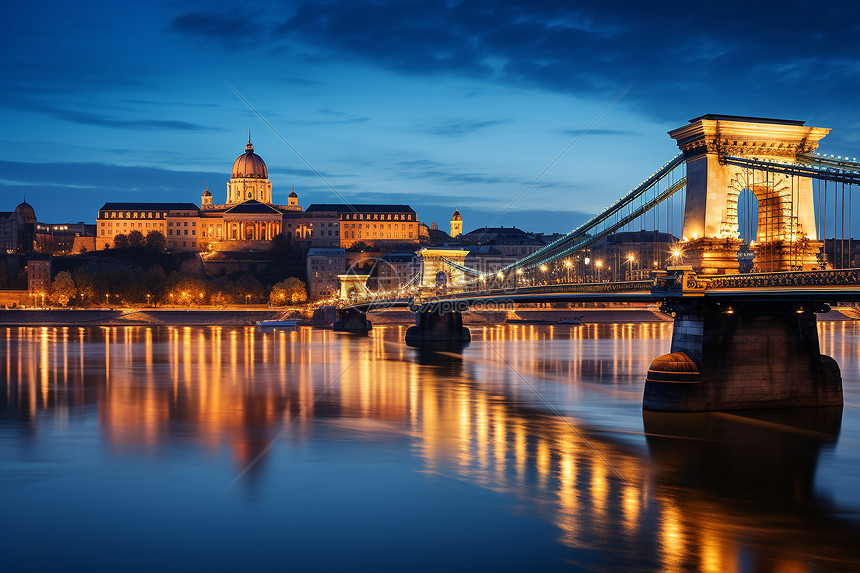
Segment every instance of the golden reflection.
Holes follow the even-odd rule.
[[[659,534],[663,564],[666,571],[680,571],[685,555],[685,543],[680,509],[676,506],[673,500],[663,499],[662,518],[660,525]]]
[[[47,327],[42,327],[40,337],[40,362],[39,367],[41,382],[41,388],[42,404],[45,409],[48,405],[49,377],[50,373],[49,364],[49,336]]]
[[[491,341],[504,360],[486,344],[476,344],[460,354],[420,356],[399,343],[404,329],[390,326],[363,340],[305,327],[289,332],[256,333],[253,328],[131,327],[90,329],[21,328],[0,330],[4,337],[6,396],[33,419],[53,408],[85,412],[86,401],[96,400],[100,429],[108,444],[120,450],[143,446],[154,449],[172,439],[189,440],[215,455],[227,448],[240,469],[265,452],[286,425],[297,421],[283,440],[310,440],[312,424],[342,432],[337,439],[374,442],[382,447],[390,440],[408,440],[426,470],[452,476],[522,499],[558,528],[560,542],[573,549],[584,547],[635,554],[643,538],[656,538],[661,567],[668,572],[694,568],[704,571],[738,571],[744,530],[727,511],[683,498],[657,481],[648,464],[610,439],[592,436],[539,408],[522,404],[534,394],[510,373],[509,363],[526,377],[560,381],[557,390],[571,405],[582,396],[582,386],[609,377],[613,383],[593,388],[607,396],[641,391],[641,380],[629,382],[667,342],[671,324],[554,326],[553,330],[526,325],[474,327],[475,339]],[[846,340],[858,334],[859,326],[820,324],[823,344],[832,354],[857,352]],[[775,571],[810,571],[805,559],[784,555]],[[253,471],[269,471],[263,462]]]

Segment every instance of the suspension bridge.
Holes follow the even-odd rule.
[[[837,363],[819,352],[815,313],[829,310],[830,304],[860,301],[860,273],[853,236],[853,186],[860,184],[860,164],[855,158],[824,156],[815,152],[830,129],[806,126],[805,122],[706,114],[669,133],[681,152],[589,221],[527,256],[491,272],[466,266],[461,251],[425,252],[419,276],[406,287],[387,296],[369,295],[340,307],[338,329],[364,333],[371,327],[366,314],[392,307],[408,307],[417,313],[416,325],[407,331],[407,343],[417,346],[467,343],[471,336],[462,323],[462,313],[471,308],[532,303],[652,302],[675,318],[671,352],[654,360],[647,374],[643,407],[650,410],[695,411],[769,407],[834,406],[842,405],[842,381]],[[611,246],[615,238],[636,236],[627,251]]]

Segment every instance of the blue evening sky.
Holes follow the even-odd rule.
[[[92,221],[104,201],[198,201],[207,183],[222,203],[233,160],[243,151],[248,131],[269,168],[276,202],[283,203],[294,185],[303,207],[316,202],[409,203],[422,220],[447,230],[451,212],[459,205],[466,230],[491,223],[626,86],[634,85],[497,223],[543,232],[567,231],[643,180],[678,151],[665,132],[705,113],[782,117],[833,128],[821,151],[860,157],[860,59],[857,45],[860,6],[852,2],[573,2],[533,0],[491,1],[282,1],[36,1],[4,3],[0,58],[0,141],[0,210],[11,210],[25,195],[43,222]],[[333,191],[233,92],[231,85],[337,190]]]

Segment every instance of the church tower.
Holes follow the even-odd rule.
[[[212,194],[208,187],[208,183],[207,186],[201,197],[201,209],[212,209]]]
[[[253,199],[266,204],[272,204],[272,186],[269,180],[266,166],[261,157],[254,152],[254,147],[250,140],[250,134],[245,149],[245,153],[237,158],[234,163],[228,189],[226,205],[233,205]]]
[[[297,207],[298,205],[298,196],[293,187],[289,195],[288,196],[288,206],[293,207]]]
[[[458,210],[455,207],[455,211],[450,222],[450,226],[451,230],[450,235],[453,239],[454,238],[462,234],[462,218]]]

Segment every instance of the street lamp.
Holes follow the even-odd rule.
[[[149,293],[146,294],[147,302],[147,306],[151,306],[151,294]]]
[[[631,281],[635,277],[633,276],[634,272],[634,264],[636,260],[634,255],[630,254],[627,258],[627,262],[631,263],[630,264],[630,271],[629,269]]]
[[[109,293],[106,293],[105,298],[106,296],[106,306],[110,305],[109,304]]]
[[[597,267],[597,282],[601,282],[600,279],[600,271],[603,265],[602,261],[599,260],[595,262],[595,266]]]
[[[570,270],[573,264],[570,260],[565,260],[564,264],[566,268],[567,274],[567,282],[570,283]]]

